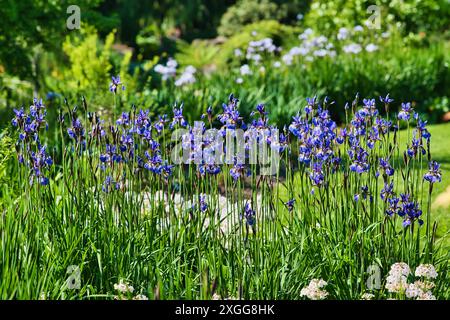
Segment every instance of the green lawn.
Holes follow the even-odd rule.
[[[432,158],[440,163],[441,163],[442,175],[442,182],[435,184],[432,197],[433,202],[439,194],[445,191],[450,184],[450,123],[445,124],[431,125],[428,128],[432,136],[431,141],[431,150]],[[447,250],[450,249],[450,207],[448,206],[445,208],[437,208],[432,210],[432,218],[438,222],[438,235],[443,245]],[[400,141],[406,141],[406,140],[403,134]]]

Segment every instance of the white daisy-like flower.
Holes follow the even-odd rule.
[[[139,294],[134,297],[133,296],[133,300],[149,300],[148,297],[142,294]]]
[[[234,81],[238,84],[242,84],[243,82],[243,78],[240,77],[238,78]]]

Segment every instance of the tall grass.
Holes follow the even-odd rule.
[[[448,299],[448,261],[434,246],[435,229],[427,198],[417,196],[432,190],[422,176],[431,157],[425,130],[411,112],[408,122],[408,146],[400,145],[397,135],[400,120],[380,118],[372,100],[354,101],[346,111],[346,132],[333,121],[328,110],[339,106],[309,98],[306,110],[301,110],[277,144],[272,140],[268,153],[281,152],[281,168],[273,175],[262,175],[260,166],[255,164],[239,166],[232,162],[218,165],[197,165],[190,161],[175,165],[172,156],[181,141],[192,158],[197,150],[191,142],[194,127],[186,124],[180,107],[174,107],[175,118],[171,119],[152,117],[145,111],[134,108],[111,121],[103,121],[89,110],[85,100],[78,109],[66,105],[57,122],[48,124],[57,127],[59,145],[42,150],[46,137],[45,107],[36,99],[29,113],[16,113],[16,124],[21,135],[17,144],[19,163],[15,162],[11,174],[19,189],[13,183],[2,190],[1,206],[0,297],[4,299],[89,299],[114,298],[117,294],[113,285],[123,280],[133,285],[136,293],[141,293],[152,299],[211,299],[215,293],[223,298],[264,299],[299,299],[301,289],[313,278],[326,278],[329,297],[333,299],[358,299],[372,288],[377,298],[390,297],[382,282],[391,264],[403,261],[414,267],[422,263],[433,263],[439,271],[435,296]],[[205,129],[218,127],[225,131],[240,127],[245,123],[238,113],[238,101],[232,95],[221,112],[208,110],[204,122]],[[387,201],[406,193],[411,197],[401,202],[417,204],[423,211],[423,216],[404,216]],[[268,127],[266,109],[260,104],[252,116],[255,121],[249,126],[259,133]],[[80,289],[70,289],[68,266],[79,266],[81,281]],[[368,282],[370,266],[379,266],[382,285],[374,290]],[[395,183],[393,193],[382,199],[380,193],[385,183]],[[380,157],[385,158],[396,172],[392,175],[380,166]],[[411,143],[415,131],[419,144],[415,150]],[[173,130],[183,128],[188,130],[173,136]],[[403,153],[407,149],[414,149],[414,154]],[[256,142],[263,145],[269,140],[261,139]],[[385,212],[389,209],[394,210],[391,217]],[[202,147],[211,146],[204,139]]]

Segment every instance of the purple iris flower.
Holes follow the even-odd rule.
[[[382,168],[388,177],[393,175],[395,171],[393,167],[389,164],[389,159],[379,158],[380,168]]]
[[[437,182],[441,182],[442,180],[442,176],[439,163],[435,161],[431,161],[429,164],[429,171],[425,174],[423,178],[427,181],[433,184]]]
[[[122,90],[125,90],[125,86],[123,85],[122,84],[120,77],[120,75],[115,76],[117,77],[112,76],[111,78],[111,82],[109,88],[110,91],[114,93],[118,92],[117,91],[117,89],[121,84]]]
[[[408,121],[410,118],[413,111],[413,107],[412,109],[411,103],[407,102],[409,103],[402,103],[401,106],[401,110],[398,115],[398,119]]]
[[[182,105],[178,108],[174,107],[173,110],[173,115],[174,113],[173,119],[170,125],[171,130],[172,129],[178,124],[184,127],[187,125],[187,121],[185,119],[183,115],[183,104],[180,104]]]
[[[291,212],[292,212],[294,208],[294,204],[296,200],[295,199],[291,199],[286,202],[284,204],[290,213]]]
[[[254,226],[256,222],[256,215],[255,211],[251,208],[250,204],[248,202],[245,204],[244,211],[244,216],[248,225],[250,226]]]

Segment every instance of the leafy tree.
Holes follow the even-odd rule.
[[[64,0],[5,0],[0,7],[0,41],[1,45],[0,56],[0,63],[5,69],[9,73],[18,75],[22,78],[35,79],[39,70],[36,70],[36,47],[40,46],[43,50],[56,52],[60,51],[62,42],[65,36],[71,32],[77,32],[68,30],[66,26],[66,21],[69,16],[66,10],[74,1]],[[102,0],[81,0],[76,2],[81,10],[81,20],[88,17],[99,20],[101,16],[92,14],[92,9],[98,6]]]

